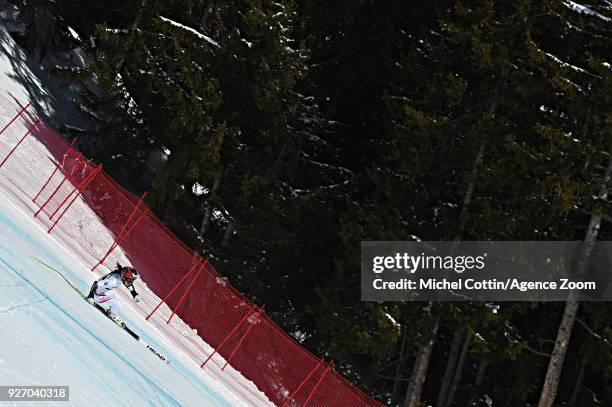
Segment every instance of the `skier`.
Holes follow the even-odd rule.
[[[138,278],[138,274],[135,268],[131,267],[124,267],[117,263],[117,268],[93,283],[89,293],[86,299],[92,305],[95,303],[108,306],[107,314],[113,321],[119,325],[124,324],[118,317],[118,312],[120,307],[120,303],[114,294],[113,289],[119,287],[122,283],[130,292],[135,302],[139,302],[140,298],[133,285],[134,281]]]

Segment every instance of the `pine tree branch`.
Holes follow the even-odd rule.
[[[576,321],[584,327],[591,335],[604,342],[608,347],[612,347],[612,343],[606,338],[602,335],[595,332],[589,327],[581,319],[577,318]]]

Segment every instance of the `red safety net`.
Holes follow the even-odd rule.
[[[227,364],[253,383],[277,406],[383,406],[348,382],[328,364],[304,349],[273,322],[260,308],[253,304],[223,279],[208,260],[201,257],[177,238],[145,205],[142,199],[121,187],[98,166],[86,158],[39,117],[31,106],[0,98],[0,188],[34,216],[58,241],[87,266],[101,273],[104,265],[113,267],[116,262],[129,263],[138,270],[146,287],[139,309],[149,322],[162,329],[170,340],[185,351],[200,367],[228,375]],[[254,391],[243,384],[241,391]],[[267,401],[261,395],[262,405]]]

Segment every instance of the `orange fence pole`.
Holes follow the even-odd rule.
[[[87,187],[93,180],[102,170],[102,163],[96,169],[83,180],[77,186],[74,191],[78,191],[73,198],[53,224],[49,229],[47,233],[51,233],[52,230],[82,192],[83,188]],[[49,218],[50,219],[55,215],[61,206],[65,203],[67,199],[72,193],[72,191],[62,203],[56,210]]]
[[[34,203],[40,195],[47,186],[48,184],[55,174],[60,168],[60,163],[58,162],[54,170],[51,175],[37,194],[32,200]],[[73,148],[77,140],[77,138],[73,138],[71,144],[64,155],[66,155],[69,151],[75,149]]]
[[[201,365],[202,369],[212,357],[229,339],[235,332],[239,327],[252,313],[257,307],[254,303],[252,306],[246,314],[236,325],[231,331],[217,347],[208,357]]]
[[[173,310],[171,315],[167,321],[168,325],[169,323],[173,317],[188,293],[193,285],[197,279],[199,275],[209,261],[206,259],[202,262],[202,264],[196,273],[192,281],[187,288],[183,294],[180,298],[178,303],[174,309]]]
[[[229,356],[224,365],[222,369],[223,370],[224,370],[226,366],[230,363],[235,354],[246,337],[252,328],[255,324],[258,318],[259,318],[265,307],[265,304],[259,311],[255,318],[253,322],[249,324],[248,328],[242,336],[232,352]]]
[[[319,386],[327,373],[330,369],[332,364],[333,364],[333,360],[330,364],[328,364],[325,370],[309,394],[307,398],[302,407],[306,407],[308,404],[310,400]]]
[[[30,100],[12,119],[9,123],[8,123],[0,130],[0,134],[1,134],[28,108],[32,103]]]
[[[38,118],[27,131],[24,135],[19,141],[13,148],[0,164],[0,168],[2,167],[11,155],[15,152],[18,147],[25,139],[38,124],[39,124],[41,120],[42,119]]]
[[[123,236],[128,226],[134,215],[137,211],[140,205],[144,200],[147,195],[147,192],[144,192],[142,196],[130,214],[126,222],[123,226],[119,233],[115,238],[114,242],[103,257],[99,260],[97,264],[92,267],[91,271],[94,271],[96,267],[102,264],[110,254],[121,242],[133,228],[129,229],[127,233]],[[134,226],[137,224],[135,222]]]
[[[44,204],[40,206],[39,210],[34,214],[34,218],[36,218],[41,211],[43,211],[44,207],[49,203],[60,189],[66,180],[67,180],[68,174],[65,174],[64,178],[45,202]]]
[[[289,403],[297,394],[305,384],[315,372],[315,371],[325,362],[321,359],[303,380],[297,388],[291,393],[287,399],[283,404],[281,407],[286,407]]]
[[[197,266],[199,263],[200,265],[201,259],[199,262],[193,263],[189,269],[177,283],[173,288],[159,303],[153,310],[146,318],[146,320],[149,320],[150,318],[157,310],[177,289],[180,285]]]

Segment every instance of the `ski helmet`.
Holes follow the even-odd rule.
[[[121,275],[124,282],[130,282],[130,283],[134,281],[139,277],[137,272],[135,268],[131,267],[123,267]]]

